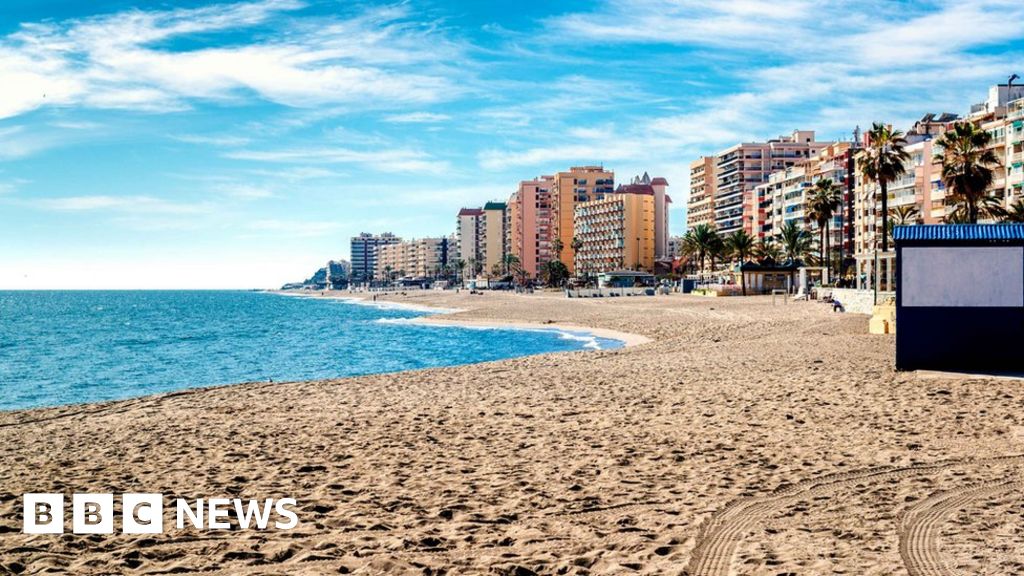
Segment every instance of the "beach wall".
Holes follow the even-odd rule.
[[[832,288],[831,293],[833,297],[841,302],[848,313],[873,314],[875,295],[872,290],[845,289],[836,288]],[[881,303],[887,298],[894,296],[893,292],[878,292],[878,302]]]

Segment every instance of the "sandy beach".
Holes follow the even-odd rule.
[[[403,303],[461,310],[429,320],[567,326],[633,335],[628,348],[543,355],[458,367],[325,381],[245,384],[99,404],[0,413],[0,573],[391,574],[738,574],[1024,574],[1024,381],[893,371],[894,337],[867,335],[867,320],[812,301],[773,305],[769,297],[720,299],[682,296],[573,300],[554,295],[411,293],[386,298]],[[157,535],[54,536],[21,534],[21,495],[26,492],[154,492],[183,497],[297,498],[300,525],[292,531],[170,531]]]

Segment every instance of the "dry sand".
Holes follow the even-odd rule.
[[[772,306],[769,298],[708,299],[686,296],[576,300],[544,295],[422,293],[394,300],[463,309],[451,319],[480,322],[553,322],[628,332],[651,340],[622,350],[550,354],[468,366],[328,381],[241,385],[102,404],[0,414],[0,572],[161,573],[286,574],[290,573],[529,574],[1001,574],[1024,573],[1024,383],[1014,380],[894,372],[892,337],[866,335],[866,317],[836,314],[815,302]],[[27,492],[161,492],[168,496],[297,497],[301,524],[293,531],[200,532],[172,530],[157,536],[33,536],[20,534],[20,494]]]

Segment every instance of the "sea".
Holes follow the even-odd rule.
[[[438,311],[340,299],[312,298],[251,291],[0,291],[0,411],[122,399],[192,388],[253,381],[288,381],[332,378],[467,364],[550,352],[620,348],[623,343],[582,332],[542,329],[533,330],[422,325],[413,320]]]

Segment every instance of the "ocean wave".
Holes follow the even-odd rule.
[[[583,347],[589,349],[600,350],[601,348],[600,342],[597,337],[591,334],[581,333],[576,333],[560,330],[556,330],[557,333],[560,339],[584,342]]]
[[[584,332],[575,332],[562,329],[537,327],[537,328],[510,325],[506,326],[498,324],[490,325],[481,325],[453,323],[444,323],[424,322],[419,318],[380,318],[373,321],[378,324],[399,325],[414,325],[438,328],[490,331],[510,331],[552,334],[563,340],[581,342],[583,349],[602,350],[601,340],[597,336]]]
[[[344,297],[336,298],[337,301],[347,304],[352,304],[370,307],[382,310],[398,310],[420,312],[431,314],[454,313],[462,310],[450,308],[433,307],[417,304],[388,301],[380,301],[366,300],[358,298]]]

